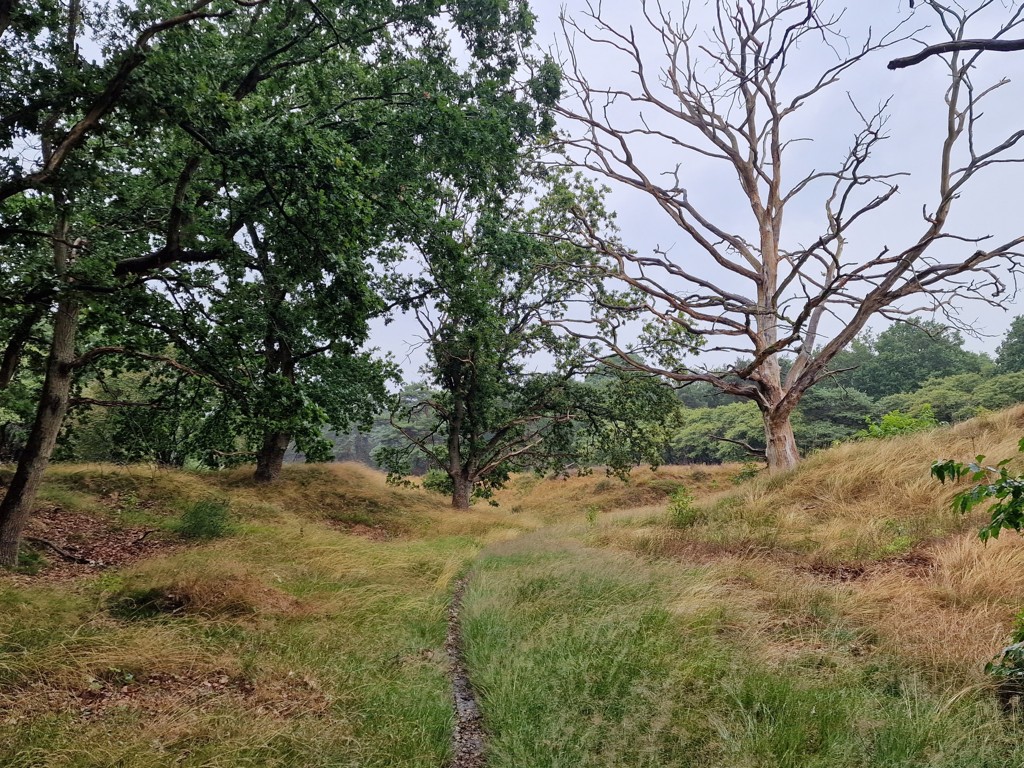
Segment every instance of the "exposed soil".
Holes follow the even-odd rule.
[[[44,563],[36,574],[5,574],[5,578],[26,582],[58,582],[98,572],[113,566],[122,566],[181,545],[165,533],[154,529],[118,525],[112,521],[84,513],[51,506],[36,508],[24,534],[24,542],[44,558]]]
[[[468,576],[458,580],[449,610],[448,625],[445,647],[449,660],[456,719],[453,735],[453,757],[449,768],[482,768],[486,763],[486,734],[483,726],[482,715],[464,663],[460,616],[463,596],[468,582]]]
[[[92,721],[116,710],[136,710],[152,716],[185,709],[198,710],[230,700],[241,701],[256,714],[268,714],[277,717],[328,715],[332,701],[314,681],[296,676],[255,683],[222,670],[202,675],[154,674],[142,680],[125,679],[112,674],[105,679],[94,679],[88,687],[78,690],[50,688],[42,681],[18,692],[18,714],[4,705],[11,703],[0,697],[0,719],[9,724],[34,716],[35,712],[66,712],[84,721]]]

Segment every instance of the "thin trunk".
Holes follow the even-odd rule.
[[[257,464],[254,477],[257,482],[268,483],[275,481],[279,476],[283,466],[283,462],[286,451],[291,439],[290,433],[282,431],[273,431],[266,434],[261,448],[257,455]]]
[[[33,306],[27,311],[13,331],[0,361],[0,390],[10,386],[17,372],[25,346],[28,341],[35,326],[41,319],[45,309],[41,306]]]
[[[470,508],[470,501],[473,487],[473,483],[460,472],[453,477],[452,509],[466,510]]]
[[[17,556],[22,534],[32,508],[40,482],[53,450],[68,406],[73,375],[72,366],[75,359],[75,341],[78,323],[78,303],[73,297],[65,297],[59,303],[53,329],[53,335],[44,383],[36,416],[13,478],[0,505],[0,566],[13,567],[17,562]]]
[[[766,456],[769,474],[789,470],[795,468],[799,462],[800,458],[790,418],[790,412],[780,412],[773,409],[762,411],[766,440]]]

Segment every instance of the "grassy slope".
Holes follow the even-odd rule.
[[[222,765],[438,766],[448,752],[451,714],[442,658],[448,585],[486,542],[514,534],[524,524],[508,522],[486,509],[455,517],[425,493],[388,488],[374,473],[351,466],[336,468],[288,467],[284,480],[272,493],[252,487],[241,473],[209,476],[98,467],[56,468],[50,475],[44,497],[65,509],[159,526],[173,519],[182,500],[214,494],[230,500],[239,524],[233,537],[174,550],[124,568],[53,585],[0,576],[0,764],[5,766]]]
[[[950,491],[927,479],[933,457],[1012,456],[1024,424],[1023,408],[926,435],[843,447],[812,457],[793,475],[732,484],[739,467],[643,469],[627,486],[599,475],[551,481],[520,477],[501,496],[502,506],[454,514],[434,495],[386,487],[378,475],[357,467],[291,467],[273,492],[251,486],[243,472],[208,475],[103,467],[58,467],[49,475],[44,504],[129,525],[169,529],[187,502],[212,495],[229,500],[238,525],[228,539],[173,548],[131,565],[58,583],[0,575],[0,765],[438,766],[447,758],[451,715],[442,657],[445,611],[453,576],[477,561],[464,609],[470,670],[481,692],[494,766],[1024,766],[1024,735],[996,712],[979,668],[1003,642],[1024,599],[1024,543],[1013,535],[981,547],[967,522],[946,512]],[[665,498],[683,483],[698,497],[691,526],[670,526]]]
[[[950,490],[928,479],[928,464],[938,456],[1013,456],[1024,425],[1024,409],[1016,409],[925,435],[845,446],[817,455],[789,476],[758,479],[735,489],[703,487],[692,526],[672,528],[663,507],[644,503],[636,510],[586,516],[595,479],[576,479],[572,494],[581,503],[547,515],[550,527],[485,551],[465,602],[469,666],[484,694],[483,707],[493,734],[493,766],[1014,766],[1024,765],[1024,731],[998,715],[980,668],[1005,641],[1012,616],[1024,603],[1024,542],[1010,534],[984,548],[975,538],[974,525],[947,512]],[[552,488],[539,485],[516,496],[523,509],[549,507]]]

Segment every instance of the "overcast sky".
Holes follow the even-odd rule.
[[[794,182],[807,170],[834,165],[847,149],[858,126],[850,99],[869,112],[891,96],[888,140],[875,155],[875,169],[881,172],[905,172],[898,198],[872,217],[870,225],[857,232],[851,244],[872,255],[883,247],[904,248],[922,232],[922,205],[934,208],[938,154],[942,139],[944,66],[938,58],[895,73],[885,67],[889,58],[914,52],[921,46],[910,40],[867,58],[824,97],[810,104],[790,126],[791,138],[810,138],[788,162],[787,177]],[[1021,210],[1024,166],[1011,165],[995,168],[975,180],[951,216],[951,229],[969,235],[1008,239],[1024,227]],[[667,146],[649,142],[638,149],[652,176],[681,164],[689,195],[699,195],[709,213],[739,233],[757,232],[751,213],[738,192],[735,177],[711,162],[688,157]],[[616,212],[623,242],[642,253],[657,246],[672,247],[672,255],[684,260],[697,254],[670,220],[647,195],[613,185],[609,204]],[[984,118],[992,137],[1024,125],[1024,54],[991,53],[983,57],[983,67],[974,78],[978,84],[1008,77],[1012,82],[992,96]],[[876,38],[912,14],[905,0],[876,0],[856,3],[843,14],[843,30],[853,48],[858,46],[870,29]],[[634,80],[629,60],[577,37],[575,49],[582,71],[594,86],[619,85],[628,88]],[[569,0],[563,5],[552,0],[533,0],[539,19],[537,44],[564,60],[567,46],[559,22],[560,10],[585,26],[586,0]],[[992,354],[1013,316],[1024,311],[1016,298],[1007,312],[976,304],[962,306],[962,318],[988,336],[967,340],[970,348]],[[374,343],[394,353],[412,379],[424,356],[412,346],[416,340],[414,324],[403,319],[374,333]],[[823,198],[809,194],[801,206],[787,209],[784,238],[791,246],[814,239],[822,230]],[[644,34],[639,0],[617,0],[605,3],[601,13],[619,29],[634,28],[651,53],[648,65],[652,70],[666,66],[652,38]],[[835,61],[835,55],[824,49],[801,51],[792,68],[797,82]],[[1006,1],[980,20],[971,36],[989,36],[1017,3]],[[691,19],[698,25],[714,11],[714,2],[691,2]],[[936,25],[933,17],[918,10],[906,31]],[[924,29],[918,39],[933,42],[943,39],[939,29]],[[682,3],[666,0],[664,7],[677,12]],[[889,324],[883,319],[875,324],[876,330]],[[842,3],[830,3],[826,7],[842,9]]]

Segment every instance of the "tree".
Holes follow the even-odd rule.
[[[688,2],[678,17],[653,0],[647,0],[638,28],[617,29],[599,4],[564,25],[568,56],[567,93],[558,110],[570,132],[563,144],[573,165],[639,192],[672,221],[686,244],[678,254],[663,248],[639,253],[608,234],[580,226],[580,240],[612,262],[603,276],[633,293],[619,298],[606,291],[595,298],[601,311],[649,318],[649,333],[636,345],[583,317],[576,326],[579,334],[608,343],[626,367],[638,350],[648,353],[643,368],[683,383],[701,381],[756,403],[762,416],[769,469],[774,472],[794,467],[800,458],[790,419],[805,392],[830,375],[830,364],[875,315],[903,316],[914,309],[944,310],[955,299],[1000,303],[1004,288],[994,268],[1015,261],[1024,237],[994,243],[949,229],[954,204],[987,167],[1010,159],[1024,132],[1015,128],[989,143],[977,131],[984,107],[1002,83],[987,87],[970,79],[977,56],[953,52],[947,56],[946,133],[936,159],[939,183],[916,238],[867,252],[853,244],[874,213],[897,195],[896,172],[874,168],[873,155],[885,138],[886,104],[875,110],[850,109],[858,126],[849,149],[834,166],[804,171],[799,160],[804,138],[793,124],[807,107],[820,106],[826,93],[873,54],[902,40],[899,30],[877,39],[870,37],[849,54],[836,17],[824,17],[822,3],[791,0],[717,3],[704,38],[696,28],[697,6]],[[749,362],[741,366],[699,365],[658,343],[658,334],[671,339],[683,334],[702,340],[701,351],[740,352]],[[580,63],[583,43],[600,49],[622,75],[614,85],[599,85]],[[818,236],[791,233],[784,225],[809,197],[824,214]],[[926,2],[956,40],[964,35],[972,14]],[[723,184],[712,193],[687,183],[695,166],[718,167]],[[815,71],[803,58],[815,54],[834,57]],[[731,205],[716,204],[728,180],[733,181]],[[783,376],[780,355],[793,355],[793,367]],[[1020,23],[1015,14],[1003,31]]]
[[[1024,371],[1024,314],[1014,318],[1005,337],[998,347],[996,354],[996,367],[1002,373],[1018,372]]]
[[[621,448],[649,444],[643,416],[661,412],[673,398],[670,389],[643,376],[622,377],[609,370],[610,379],[587,383],[580,380],[582,359],[576,341],[556,331],[547,321],[560,316],[581,290],[577,280],[563,269],[561,236],[567,224],[565,199],[591,195],[591,212],[601,211],[589,187],[573,190],[571,180],[556,178],[535,204],[531,188],[466,197],[455,190],[439,205],[436,228],[418,246],[423,291],[430,298],[414,310],[430,355],[425,370],[432,393],[395,411],[394,423],[408,441],[407,448],[380,452],[377,459],[389,468],[393,477],[406,474],[410,454],[419,452],[450,479],[453,508],[468,509],[473,496],[487,496],[516,470],[561,470],[599,452],[610,462],[635,461],[636,451]],[[406,425],[428,416],[432,427],[427,434]],[[612,439],[619,441],[619,451],[604,450]]]
[[[876,336],[866,335],[854,340],[850,348],[836,354],[832,368],[844,370],[836,378],[876,399],[899,393],[909,393],[921,387],[926,380],[970,373],[978,373],[991,368],[992,362],[987,356],[965,350],[963,336],[955,329],[934,321],[896,323]]]
[[[355,8],[343,2],[200,0],[183,12],[162,2],[140,8],[128,3],[110,8],[76,0],[65,9],[48,3],[18,3],[0,27],[10,84],[1,88],[0,245],[17,268],[4,272],[0,293],[17,299],[4,305],[5,361],[17,359],[36,328],[49,325],[50,350],[35,417],[15,475],[0,505],[0,565],[14,563],[20,535],[70,401],[74,375],[112,356],[161,357],[139,345],[165,344],[153,325],[139,323],[154,303],[202,279],[201,264],[224,270],[242,269],[252,254],[242,237],[251,226],[261,238],[273,213],[276,234],[288,228],[287,244],[329,272],[330,259],[340,263],[351,306],[364,305],[366,269],[359,257],[366,237],[326,243],[339,218],[373,229],[373,243],[397,236],[401,173],[387,174],[390,157],[346,150],[350,144],[381,149],[380,135],[401,137],[413,147],[430,134],[447,139],[457,116],[480,129],[477,137],[499,156],[536,126],[534,109],[511,84],[533,21],[524,3],[470,0],[442,9],[434,3],[374,2]],[[86,61],[76,43],[81,30],[103,28],[101,57]],[[358,339],[367,318],[356,311],[344,339]],[[92,322],[96,344],[83,350],[80,322]],[[433,152],[413,165],[420,178],[430,179]],[[455,65],[455,37],[468,52],[466,67]],[[374,205],[389,216],[369,223],[360,214]],[[323,233],[315,214],[333,214]],[[22,157],[35,141],[42,149],[37,157]]]

